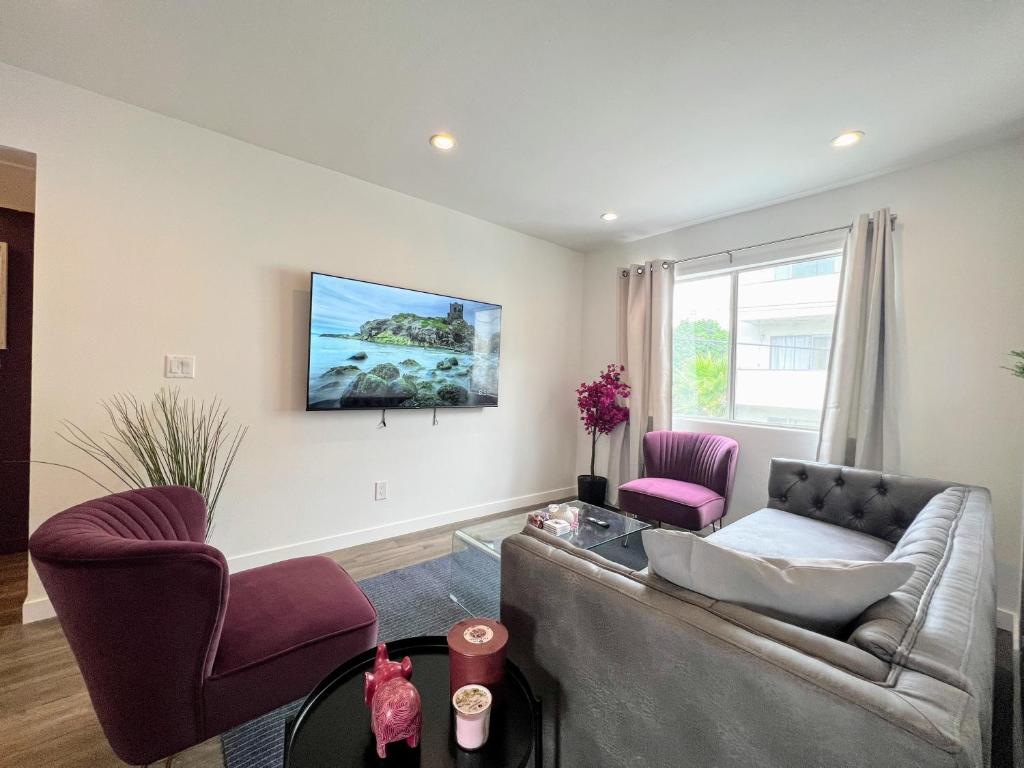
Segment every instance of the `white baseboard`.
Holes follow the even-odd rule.
[[[240,555],[227,558],[231,572],[236,572],[296,557],[320,554],[380,540],[533,505],[539,505],[558,499],[575,496],[576,487],[565,487],[486,503],[385,524]],[[21,618],[25,624],[52,618],[56,615],[48,598],[43,597],[25,601]]]
[[[291,558],[326,553],[358,545],[472,519],[535,504],[539,504],[576,494],[576,487],[556,489],[433,514],[283,546],[227,558],[233,572],[244,570]]]
[[[27,624],[55,617],[55,612],[48,598],[44,597],[25,601],[22,608],[22,623]]]
[[[1001,608],[997,608],[997,628],[1011,632],[1012,638],[1012,647],[1015,652],[1020,650],[1019,616],[1017,612]]]

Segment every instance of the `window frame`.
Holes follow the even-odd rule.
[[[730,276],[730,291],[729,362],[727,394],[727,416],[692,415],[672,413],[672,419],[725,423],[766,428],[818,433],[819,428],[773,424],[764,422],[736,419],[736,379],[739,279],[740,274],[774,267],[787,266],[834,257],[838,258],[838,270],[834,273],[840,276],[839,292],[842,290],[843,247],[828,247],[809,254],[772,259],[739,265],[698,271],[690,271],[676,276],[675,284],[726,275]],[[836,317],[834,313],[831,336],[834,341]],[[831,359],[831,347],[825,368],[827,372]],[[817,274],[799,278],[789,279],[805,279],[822,275]]]

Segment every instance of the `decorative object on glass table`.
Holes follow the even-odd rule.
[[[578,508],[566,503],[558,505],[558,512],[557,517],[569,523],[571,529],[574,531],[578,530],[580,512]]]
[[[551,516],[548,510],[539,510],[529,514],[527,520],[528,524],[539,529],[544,529],[544,524]]]
[[[387,646],[382,643],[377,646],[377,652],[373,671],[365,673],[364,697],[366,705],[371,709],[371,730],[376,738],[376,748],[379,758],[386,758],[386,744],[404,740],[411,749],[419,745],[422,723],[421,699],[418,691],[409,680],[412,674],[412,662],[407,655],[400,663],[388,660]]]
[[[553,518],[544,522],[543,530],[556,536],[561,536],[570,533],[571,527],[569,523],[562,519],[557,518]]]
[[[573,508],[566,504],[548,504],[547,511],[549,519],[560,519],[565,521],[572,526],[575,517]]]

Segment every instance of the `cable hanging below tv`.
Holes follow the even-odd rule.
[[[311,290],[307,390],[307,410],[402,409],[498,406],[501,316],[499,305],[313,272],[311,276]]]

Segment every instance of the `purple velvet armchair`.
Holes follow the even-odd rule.
[[[721,520],[727,511],[734,480],[739,451],[739,443],[728,437],[702,433],[655,431],[645,435],[643,445],[646,476],[619,486],[619,505],[622,510],[640,517],[695,531],[700,530]]]
[[[377,642],[377,617],[374,607],[340,565],[325,557],[298,558],[230,575],[223,553],[204,542],[206,506],[202,497],[192,489],[170,486],[120,493],[74,507],[47,520],[29,540],[32,558],[80,667],[100,723],[115,753],[127,763],[142,765],[169,756],[308,693],[330,671]]]

